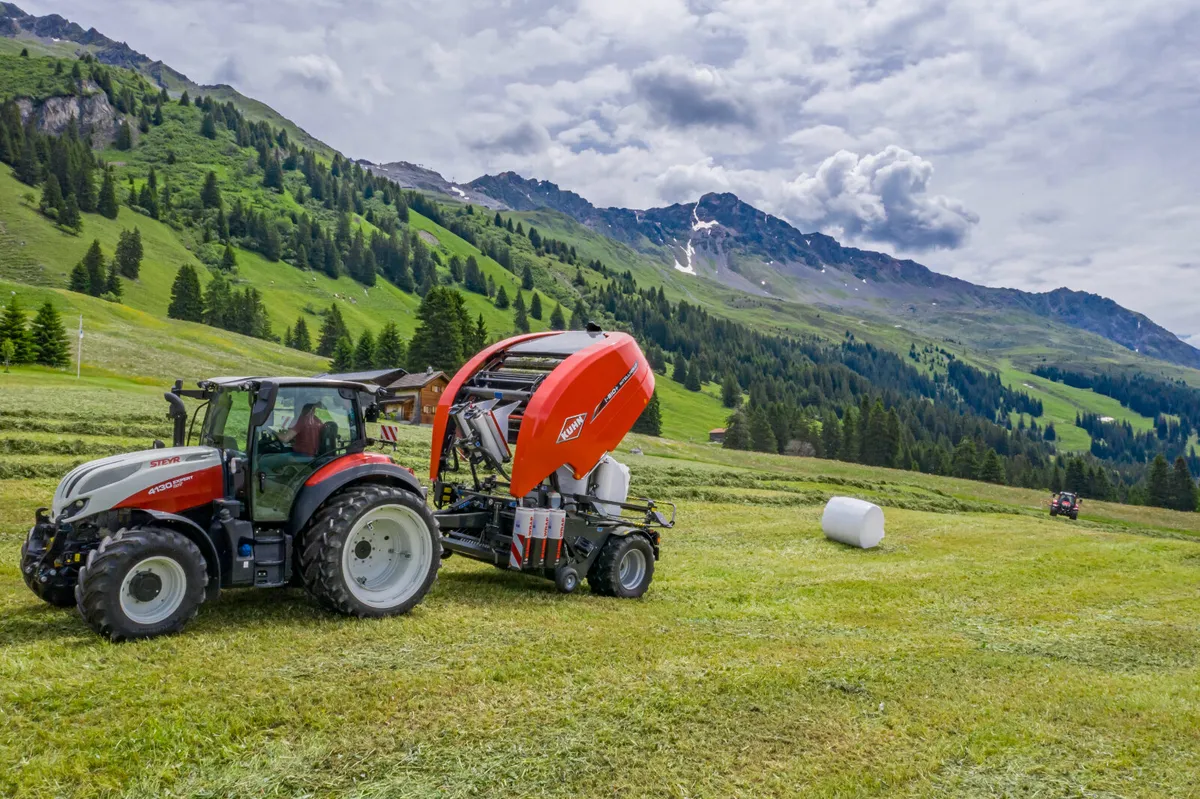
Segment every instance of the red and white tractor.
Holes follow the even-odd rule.
[[[227,377],[201,381],[197,390],[185,390],[180,380],[166,396],[174,424],[172,444],[86,463],[65,475],[49,509],[40,508],[21,552],[21,571],[32,592],[53,605],[76,606],[87,624],[114,641],[178,632],[221,588],[303,586],[321,605],[344,614],[365,617],[404,614],[422,600],[434,581],[442,558],[457,553],[505,568],[545,575],[569,594],[585,575],[595,593],[638,598],[648,589],[659,554],[659,529],[674,525],[649,499],[628,503],[629,470],[610,456],[652,397],[655,376],[633,338],[589,326],[587,331],[525,335],[493,345],[474,357],[449,382],[435,416],[431,469],[436,515],[413,473],[384,454],[367,451],[366,421],[377,421],[380,388],[337,378]],[[447,479],[467,465],[471,482]],[[182,398],[202,401],[189,418]],[[202,412],[196,445],[188,447]]]
[[[660,552],[660,528],[674,526],[675,507],[667,518],[652,500],[628,501],[629,470],[609,455],[634,425],[654,391],[654,374],[633,337],[589,325],[586,331],[521,335],[487,348],[466,364],[447,385],[435,416],[430,475],[444,549],[503,568],[541,575],[554,580],[560,591],[571,593],[585,575],[594,593],[625,598],[640,597],[649,587]]]
[[[180,380],[166,396],[174,423],[174,444],[89,462],[68,473],[56,490],[51,509],[40,508],[21,552],[21,569],[27,585],[43,600],[58,606],[76,605],[87,624],[111,640],[142,638],[179,631],[206,600],[215,600],[222,588],[249,586],[264,588],[300,584],[325,608],[359,617],[403,614],[421,601],[435,579],[442,555],[437,523],[413,474],[383,454],[368,452],[365,422],[377,416],[376,387],[334,379],[230,377],[201,381],[198,390],[184,390]],[[201,400],[188,427],[183,397]],[[201,411],[203,415],[196,446],[187,446]]]

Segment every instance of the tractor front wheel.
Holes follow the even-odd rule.
[[[646,592],[653,578],[655,561],[653,548],[645,536],[637,533],[631,533],[621,536],[610,536],[588,574],[588,582],[591,589],[596,594],[621,598],[639,598]]]
[[[104,538],[98,548],[90,552],[85,565],[80,571],[75,593],[78,609],[85,622],[97,633],[115,642],[178,633],[196,614],[205,597],[205,587],[208,579],[205,560],[196,545],[184,535],[166,528],[136,527],[123,529]]]
[[[437,521],[421,497],[411,492],[390,486],[371,484],[350,488],[334,496],[318,511],[302,535],[303,547],[301,558],[306,591],[322,605],[339,613],[361,617],[382,617],[406,613],[421,601],[434,582],[442,557]]]
[[[42,555],[45,551],[48,543],[44,535],[38,532],[36,525],[29,532],[20,550],[20,567],[25,584],[38,597],[49,604],[58,607],[70,607],[75,605],[74,586],[70,584],[42,583],[39,578],[38,568]]]

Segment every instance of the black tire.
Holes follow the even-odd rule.
[[[303,532],[301,561],[306,592],[325,608],[347,615],[359,617],[384,617],[404,614],[420,603],[436,579],[442,558],[439,529],[435,517],[422,498],[410,491],[388,485],[368,484],[353,487],[336,494],[317,511]],[[380,597],[380,604],[371,604],[363,601],[349,585],[350,575],[343,566],[343,549],[357,522],[367,514],[385,506],[397,506],[408,511],[423,523],[430,556],[423,573],[414,573],[409,583],[415,590],[395,598]]]
[[[1073,512],[1070,514],[1070,518],[1072,521],[1077,520],[1078,516],[1078,512]]]
[[[35,527],[30,529],[20,551],[20,567],[23,579],[28,588],[42,600],[53,606],[67,608],[75,605],[74,584],[58,585],[38,582],[36,568],[45,549],[46,542],[41,535],[37,535]]]
[[[1050,517],[1054,517],[1058,514],[1057,510],[1052,508],[1050,511]]]
[[[642,535],[634,532],[624,535],[611,535],[588,574],[587,579],[592,592],[604,596],[623,598],[639,598],[646,592],[653,578],[655,561],[652,544]],[[622,583],[621,566],[631,550],[635,550],[641,554],[643,563],[642,576],[633,583]]]
[[[196,545],[184,535],[170,529],[147,526],[123,529],[106,537],[97,548],[89,553],[86,563],[81,570],[75,591],[77,606],[84,621],[96,632],[114,642],[153,637],[177,633],[195,616],[206,596],[205,589],[208,579],[205,559]],[[164,618],[142,622],[131,616],[123,606],[121,593],[129,572],[149,558],[175,562],[182,577],[179,602]],[[165,590],[160,579],[160,590]]]
[[[560,566],[554,572],[554,578],[557,590],[562,593],[567,594],[573,593],[578,588],[580,581],[579,576],[576,570],[570,566]]]

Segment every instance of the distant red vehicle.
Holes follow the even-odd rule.
[[[1050,516],[1054,517],[1060,515],[1067,516],[1072,520],[1077,520],[1082,501],[1074,492],[1060,492],[1051,498],[1050,507]]]

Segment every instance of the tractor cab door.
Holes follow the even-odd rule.
[[[296,497],[309,477],[320,468],[364,439],[354,391],[327,386],[309,386],[280,386],[270,416],[253,431],[251,446],[250,504],[252,519],[257,522],[286,522]]]

